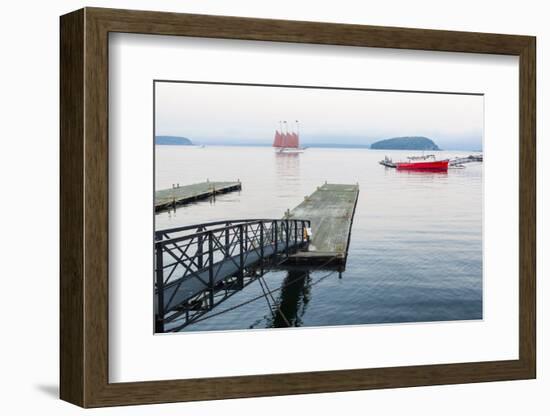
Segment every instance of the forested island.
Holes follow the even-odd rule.
[[[158,145],[193,145],[193,144],[191,140],[187,138],[178,136],[156,136],[155,139],[155,144]]]
[[[402,150],[440,150],[438,146],[430,139],[426,137],[420,136],[409,136],[405,137],[398,137],[381,140],[371,144],[371,149],[379,149]]]

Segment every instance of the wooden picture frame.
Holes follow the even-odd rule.
[[[92,407],[342,391],[536,378],[536,373],[536,275],[536,159],[535,138],[536,124],[535,67],[536,41],[534,37],[524,36],[383,27],[140,11],[86,8],[61,16],[60,63],[61,71],[60,112],[61,167],[60,320],[60,395],[62,399],[83,407]],[[305,43],[509,55],[518,56],[520,69],[519,114],[520,125],[519,248],[519,359],[515,360],[348,370],[124,383],[109,383],[108,374],[108,171],[108,36],[110,32]]]

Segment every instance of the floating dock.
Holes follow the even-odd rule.
[[[458,166],[462,165],[466,163],[483,162],[483,155],[469,155],[469,156],[461,158],[455,158],[450,160],[449,162],[449,166]]]
[[[203,182],[184,186],[175,185],[171,188],[167,189],[159,190],[155,192],[155,211],[160,211],[199,200],[214,197],[216,195],[241,190],[242,186],[240,181],[232,182],[219,182],[207,181]]]
[[[287,213],[287,217],[291,219],[296,218],[311,220],[311,237],[308,250],[298,252],[289,257],[290,262],[297,264],[321,264],[329,266],[340,265],[345,265],[350,240],[352,224],[359,193],[359,186],[355,184],[326,184],[318,188],[314,193],[306,197],[304,201],[294,209]]]

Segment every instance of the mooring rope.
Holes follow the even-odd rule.
[[[284,257],[279,261],[274,264],[269,266],[268,269],[274,269],[288,261],[288,256]],[[178,316],[172,316],[170,320],[170,322],[174,323],[174,324],[186,318],[182,318],[183,312],[182,312],[175,314]],[[174,328],[167,332],[175,332],[180,330],[187,325],[189,325],[197,321],[193,320],[191,323],[187,323],[183,325],[180,325]],[[171,299],[173,298],[176,293],[176,291],[174,291],[174,292]],[[178,285],[179,288],[179,284],[180,286],[182,282],[181,281]],[[328,260],[331,261],[332,259]],[[263,276],[263,271],[262,274]]]
[[[259,277],[260,284],[266,285],[265,286],[268,292],[266,295],[266,300],[268,295],[270,296],[273,303],[276,307],[277,311],[284,321],[288,327],[292,326],[281,309],[280,304],[278,304],[271,293],[269,293],[270,290],[266,280],[265,279],[263,275]],[[272,314],[274,320],[275,320],[275,316],[276,315]],[[268,299],[268,303],[269,305],[269,301]],[[270,308],[271,310],[271,305]]]
[[[265,298],[269,309],[272,315],[273,319],[275,319],[275,313],[273,309],[269,299],[264,288],[264,286],[262,282],[262,278],[261,275],[258,279],[260,286]]]

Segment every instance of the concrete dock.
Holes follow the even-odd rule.
[[[326,184],[318,188],[299,205],[287,214],[288,218],[297,218],[310,220],[312,234],[308,251],[301,251],[291,256],[291,262],[298,264],[310,263],[333,265],[337,264],[344,265],[346,260],[351,234],[351,229],[359,192],[359,186],[355,184]]]
[[[159,190],[155,192],[155,211],[160,211],[206,198],[215,197],[215,195],[240,190],[242,186],[240,181],[232,182],[208,181],[184,186],[175,185],[171,188],[167,189]]]

